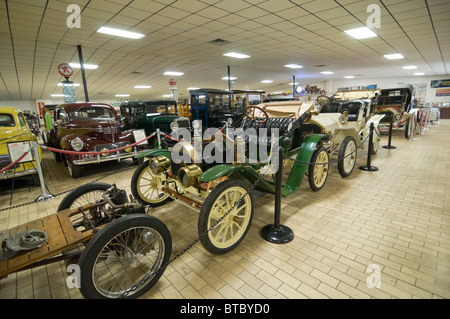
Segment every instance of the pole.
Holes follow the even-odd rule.
[[[84,90],[85,100],[87,102],[89,102],[89,98],[88,93],[86,79],[85,74],[84,63],[83,58],[81,45],[77,45],[78,52],[80,64],[82,76],[83,86]]]
[[[390,149],[396,149],[396,147],[391,145],[392,132],[393,126],[393,122],[391,119],[389,130],[388,145],[382,146],[383,148]]]
[[[45,182],[43,176],[41,164],[40,155],[39,157],[38,147],[36,142],[33,142],[32,147],[32,149],[34,153],[34,157],[36,161],[37,166],[37,170],[41,186],[42,194],[42,195],[37,198],[36,198],[35,202],[37,202],[49,200],[53,199],[55,197],[53,195],[46,192],[45,186]]]
[[[230,66],[227,66],[228,72],[228,91],[231,91],[231,86],[230,71]]]
[[[359,169],[367,171],[378,171],[378,168],[374,166],[371,165],[371,157],[373,150],[373,138],[374,124],[372,121],[370,124],[369,143],[368,151],[367,164],[366,166],[360,166]]]
[[[263,227],[261,231],[261,236],[267,241],[278,244],[287,243],[293,240],[294,236],[293,231],[288,227],[280,224],[281,215],[282,181],[282,171],[284,155],[284,149],[281,147],[279,147],[279,155],[278,170],[276,174],[275,205],[274,220],[274,224],[270,224]]]

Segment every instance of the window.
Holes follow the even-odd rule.
[[[22,113],[19,113],[18,115],[18,119],[20,124],[22,127],[26,126],[26,121]]]
[[[13,116],[10,114],[0,114],[0,127],[13,127],[15,126],[15,122]]]
[[[115,119],[115,115],[114,112],[109,109],[100,107],[92,107],[86,108],[82,107],[84,108],[77,108],[70,111],[70,116],[72,120],[84,119],[88,118],[97,120],[108,119]]]

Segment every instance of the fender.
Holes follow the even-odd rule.
[[[170,159],[171,157],[170,158],[171,151],[166,149],[155,148],[153,149],[145,150],[134,156],[134,158],[139,159],[139,158],[150,157],[164,156]]]
[[[366,141],[363,144],[363,148],[368,147],[368,140],[366,140],[370,133],[370,124],[373,123],[374,123],[374,129],[376,130],[381,120],[387,114],[379,114],[371,117],[366,124],[362,131],[362,141]],[[379,136],[374,132],[373,139],[374,141],[377,137],[380,140]]]
[[[289,195],[298,190],[302,181],[304,177],[310,161],[315,150],[318,144],[322,141],[328,139],[328,135],[324,134],[312,134],[305,139],[301,145],[297,153],[296,160],[293,165],[288,177],[286,183],[282,188],[282,195],[285,197]]]

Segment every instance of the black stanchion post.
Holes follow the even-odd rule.
[[[281,195],[282,183],[282,170],[284,155],[284,150],[281,146],[279,149],[279,155],[278,170],[276,176],[276,184],[275,203],[274,224],[270,224],[263,227],[261,231],[261,236],[266,240],[270,242],[280,244],[289,242],[293,240],[294,236],[293,231],[288,227],[280,224],[281,206],[281,201],[282,193]]]
[[[390,149],[396,149],[396,147],[391,145],[392,131],[393,126],[393,122],[391,119],[389,130],[389,132],[388,145],[382,146],[383,148]]]
[[[367,171],[378,171],[378,168],[374,166],[371,165],[371,157],[373,150],[373,138],[374,126],[374,122],[370,123],[369,143],[368,152],[367,165],[363,166],[360,166],[359,169]]]

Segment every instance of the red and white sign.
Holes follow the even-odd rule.
[[[172,79],[169,80],[169,85],[171,86],[175,86],[177,84],[176,80]]]
[[[63,63],[58,66],[58,71],[61,75],[65,77],[69,77],[73,74],[73,70],[71,66],[70,65],[66,63]]]

